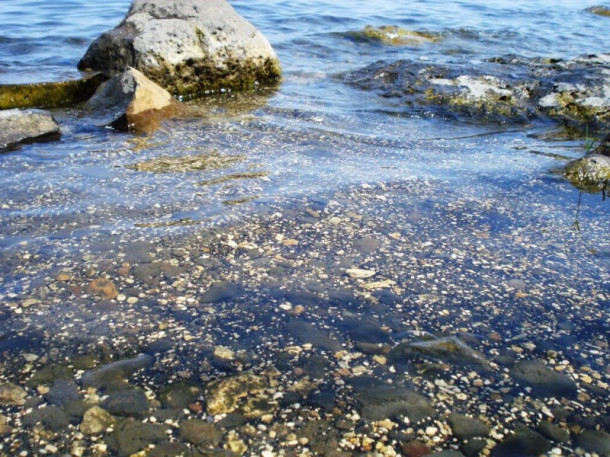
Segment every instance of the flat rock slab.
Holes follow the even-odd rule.
[[[120,73],[130,66],[141,71],[148,77],[174,94],[188,95],[223,89],[250,89],[257,83],[265,83],[277,80],[281,74],[280,65],[275,52],[265,37],[250,23],[242,17],[224,0],[135,0],[123,21],[114,29],[105,33],[94,41],[79,64],[79,69],[90,69],[112,74]]]
[[[84,388],[91,387],[101,388],[114,381],[121,380],[126,378],[136,371],[151,366],[155,358],[146,354],[142,354],[134,358],[122,360],[110,363],[97,369],[86,372],[81,378],[81,383]]]
[[[57,140],[60,136],[60,128],[50,112],[32,109],[24,110],[13,109],[0,111],[0,151],[14,148],[21,144],[43,141]]]

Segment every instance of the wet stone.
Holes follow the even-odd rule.
[[[202,392],[200,387],[183,383],[178,384],[169,386],[162,391],[160,395],[160,400],[164,406],[177,409],[183,409],[188,407],[192,403],[199,398]]]
[[[23,405],[27,396],[26,391],[21,387],[12,383],[2,383],[0,386],[0,405]]]
[[[188,455],[188,447],[181,443],[168,442],[157,444],[152,450],[147,453],[147,457],[179,457],[184,455]]]
[[[443,450],[445,451],[435,452],[429,455],[429,457],[466,457],[461,452],[453,450]]]
[[[154,360],[150,355],[142,354],[134,358],[121,360],[103,366],[95,370],[89,371],[82,375],[81,382],[84,387],[92,387],[101,388],[113,381],[125,379],[135,372],[151,365]]]
[[[570,436],[568,431],[561,428],[553,423],[544,421],[538,426],[538,430],[542,435],[551,440],[556,442],[565,443],[570,443]]]
[[[105,299],[110,300],[114,299],[118,296],[118,292],[113,282],[107,279],[103,278],[99,278],[90,282],[88,288],[91,293],[101,296]]]
[[[56,380],[50,390],[45,396],[45,400],[49,403],[55,405],[62,406],[72,401],[79,399],[78,387],[73,381],[61,380]]]
[[[540,360],[531,360],[519,362],[511,369],[511,375],[517,380],[531,387],[536,395],[542,396],[547,395],[571,395],[575,393],[576,389],[576,384],[567,376],[557,372],[548,367]]]
[[[507,437],[497,446],[492,451],[492,457],[512,457],[516,456],[529,457],[535,457],[550,450],[551,446],[547,439],[538,433],[524,426],[518,426],[513,434]]]
[[[418,357],[425,356],[446,362],[454,363],[458,365],[476,365],[488,371],[489,365],[483,354],[471,348],[456,337],[447,337],[425,341],[418,341],[401,343],[392,350],[388,358],[396,362],[402,362],[417,359]]]
[[[205,292],[201,298],[201,303],[213,303],[228,300],[234,299],[240,296],[243,292],[241,288],[235,284],[225,281],[219,281],[221,282],[216,282]]]
[[[180,436],[187,441],[196,445],[206,447],[213,447],[218,445],[222,439],[223,435],[222,431],[213,423],[209,423],[199,419],[190,419],[180,423]]]
[[[370,343],[373,344],[386,343],[390,339],[389,334],[373,323],[352,319],[345,319],[337,324],[340,330],[344,331],[346,333],[353,339],[358,342]]]
[[[235,376],[226,378],[210,383],[206,389],[207,393],[206,397],[208,413],[212,415],[239,412],[248,418],[259,417],[273,410],[275,406],[263,394],[268,385],[268,381],[265,377],[252,374],[253,373],[245,373]]]
[[[317,347],[328,351],[335,352],[341,350],[341,346],[339,342],[333,339],[326,333],[318,329],[311,324],[302,320],[290,320],[286,325],[286,329],[289,334],[293,335],[296,339],[302,343],[310,343]]]
[[[401,444],[401,449],[405,457],[422,457],[428,455],[432,452],[430,448],[420,441],[414,440]]]
[[[111,394],[102,402],[100,406],[111,414],[119,416],[140,416],[147,412],[149,408],[148,400],[144,392],[138,389],[129,389],[115,392]]]
[[[486,448],[487,444],[487,440],[480,438],[474,438],[464,443],[460,447],[460,451],[467,457],[476,457],[480,456],[482,451]]]
[[[586,430],[577,437],[576,442],[578,446],[590,452],[595,452],[601,455],[606,456],[610,455],[610,434],[603,431],[595,430]]]
[[[53,431],[61,430],[69,425],[69,418],[62,409],[56,406],[49,406],[43,407],[34,410],[23,418],[23,424],[27,426],[33,426],[38,423],[42,424],[47,429]]]
[[[84,415],[82,423],[80,425],[80,431],[86,435],[97,435],[106,431],[115,421],[111,414],[98,406],[94,406],[87,410]]]
[[[117,427],[110,442],[116,449],[119,457],[128,457],[147,447],[150,444],[155,444],[165,440],[167,427],[161,425],[138,422],[140,421],[125,420]]]
[[[364,237],[354,242],[354,248],[362,254],[367,255],[374,253],[381,245],[380,241],[374,238],[370,237]]]
[[[458,414],[452,414],[448,419],[449,424],[454,435],[460,440],[465,441],[475,437],[485,437],[489,434],[490,430],[488,426],[480,421],[474,418]]]

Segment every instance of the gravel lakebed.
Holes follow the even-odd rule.
[[[310,197],[268,199],[235,222],[195,227],[187,235],[150,237],[135,229],[131,236],[107,235],[70,254],[26,244],[0,252],[0,455],[145,456],[319,455],[462,456],[610,455],[608,318],[609,290],[607,231],[602,218],[592,219],[585,233],[574,228],[573,215],[556,209],[566,203],[562,196],[529,198],[540,183],[526,183],[503,192],[472,195],[444,181],[413,179],[353,186]]]

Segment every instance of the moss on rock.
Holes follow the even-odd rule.
[[[100,85],[107,78],[103,75],[98,73],[81,79],[58,82],[48,82],[28,84],[22,84],[0,85],[0,109],[25,108],[53,108],[70,107],[85,101],[91,97]]]

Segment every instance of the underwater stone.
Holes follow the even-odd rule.
[[[279,80],[281,70],[278,58],[268,41],[252,24],[237,14],[225,0],[210,0],[203,2],[196,0],[135,0],[123,21],[114,29],[103,34],[92,43],[79,65],[79,69],[90,69],[111,74],[120,73],[128,67],[134,67],[151,79],[174,94],[186,95],[197,94],[223,89],[243,90],[252,88],[258,83],[269,83]]]
[[[94,370],[84,373],[81,379],[82,387],[93,387],[100,388],[114,381],[126,378],[137,370],[145,368],[151,365],[154,360],[152,356],[146,354],[142,354],[135,358],[122,360],[111,363]]]
[[[550,395],[572,395],[576,390],[576,385],[574,381],[567,376],[556,371],[548,367],[540,360],[529,360],[516,363],[509,373],[518,381],[532,387],[534,394],[541,396]]]
[[[26,391],[21,387],[12,383],[2,383],[0,386],[0,405],[23,405],[27,396]]]
[[[249,373],[246,373],[212,382],[207,387],[207,394],[206,398],[207,402],[208,413],[212,415],[232,413],[237,411],[249,418],[259,417],[273,410],[275,405],[262,395],[269,384],[267,378]]]
[[[102,433],[112,425],[114,424],[115,420],[112,415],[102,408],[95,406],[85,412],[82,423],[80,425],[80,431],[86,435],[97,435]]]
[[[13,109],[0,111],[0,151],[13,148],[20,144],[42,141],[57,140],[60,136],[60,129],[52,114],[46,111],[30,109],[26,110]]]

